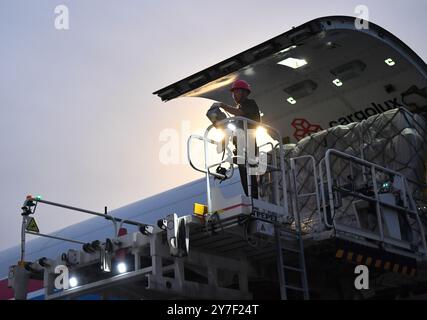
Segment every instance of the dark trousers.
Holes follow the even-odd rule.
[[[246,196],[248,196],[248,191],[247,174],[247,170],[245,166],[246,165],[238,165],[238,167],[241,179],[242,186]],[[254,174],[250,176],[251,182],[251,194],[253,198],[258,199],[258,187],[257,178]]]
[[[243,164],[238,164],[238,167],[241,180],[241,183],[246,196],[248,196],[248,189],[247,174],[247,170],[245,165]],[[251,196],[256,199],[258,199],[258,188],[257,177],[256,175],[252,175],[250,176],[251,182]],[[233,143],[235,147],[234,154],[235,156],[237,153],[237,141],[234,137],[233,139]],[[256,141],[255,144],[256,155],[258,155]],[[237,164],[236,158],[233,163]]]

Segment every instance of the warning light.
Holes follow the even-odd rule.
[[[42,200],[42,196],[38,195],[37,195],[35,199],[38,201]]]
[[[380,187],[380,191],[385,192],[389,192],[393,191],[393,186],[392,182],[388,181],[383,183],[381,189]]]
[[[386,182],[382,184],[382,189],[388,190],[392,188],[392,184],[390,182]]]
[[[33,201],[33,197],[32,195],[28,195],[27,194],[26,199],[24,202],[23,207],[28,207],[27,210],[30,207],[36,206],[35,205]]]

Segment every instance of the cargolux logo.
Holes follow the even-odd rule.
[[[319,132],[319,131],[323,130],[321,126],[317,124],[312,124],[308,121],[305,119],[294,119],[292,123],[291,124],[294,129],[295,129],[294,136],[298,141],[308,136],[313,133]]]
[[[397,108],[405,106],[399,102],[397,98],[392,99],[394,100],[389,99],[382,104],[380,103],[371,103],[371,106],[364,109],[348,115],[340,117],[336,120],[329,122],[329,126],[332,127],[340,125],[346,125],[355,122],[357,122],[368,119],[369,117]]]

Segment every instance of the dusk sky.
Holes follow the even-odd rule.
[[[20,209],[27,194],[42,195],[45,199],[99,211],[106,206],[111,210],[202,177],[186,163],[171,165],[161,164],[158,153],[164,142],[160,141],[161,132],[166,129],[180,130],[183,122],[189,121],[193,132],[210,124],[204,114],[212,102],[195,98],[185,98],[163,103],[152,92],[315,18],[332,15],[355,15],[356,5],[366,5],[369,9],[369,20],[388,30],[402,40],[422,58],[427,61],[426,20],[427,0],[388,1],[382,0],[348,1],[266,1],[142,0],[75,0],[37,1],[0,0],[0,104],[2,112],[0,119],[0,193],[2,197],[0,212],[0,250],[19,244],[21,216]],[[76,214],[43,207],[36,219],[42,232],[47,233],[88,218],[85,214]],[[69,30],[56,30],[55,25],[55,7],[62,4],[69,8]],[[181,138],[186,139],[186,132]]]

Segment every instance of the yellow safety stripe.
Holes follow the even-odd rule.
[[[338,259],[344,259],[350,262],[354,262],[358,264],[363,264],[369,267],[374,267],[378,269],[382,269],[386,271],[391,271],[395,273],[399,273],[403,275],[414,276],[416,275],[416,268],[413,268],[406,265],[403,265],[389,261],[384,261],[381,259],[376,259],[371,256],[366,256],[362,254],[351,251],[347,251],[344,249],[337,249],[335,256]],[[355,256],[355,260],[353,259]]]

